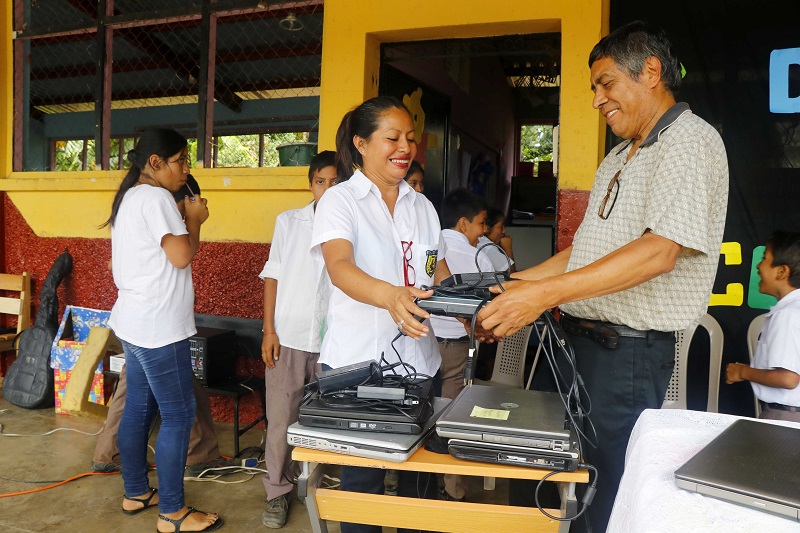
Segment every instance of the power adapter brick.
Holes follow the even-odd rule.
[[[402,402],[405,398],[406,393],[405,388],[397,387],[388,387],[366,386],[361,385],[357,389],[357,399],[371,399],[393,401],[398,401]]]
[[[379,366],[373,361],[363,361],[350,365],[316,373],[316,377],[319,391],[323,392],[340,390],[368,383],[374,375],[381,376]]]

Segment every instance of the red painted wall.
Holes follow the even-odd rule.
[[[61,312],[66,304],[99,309],[110,310],[116,300],[116,291],[111,273],[107,266],[111,256],[110,240],[77,238],[40,238],[35,235],[7,195],[3,195],[2,217],[5,242],[1,263],[5,263],[5,271],[16,273],[26,271],[31,272],[34,310],[38,304],[39,287],[57,256],[67,247],[74,260],[73,271],[60,286],[58,292]],[[191,266],[196,293],[196,313],[262,319],[263,286],[258,276],[269,253],[269,244],[203,242]],[[217,420],[232,421],[233,400],[226,397],[213,397],[211,403],[214,416]],[[239,357],[236,371],[241,375],[263,375],[265,365],[258,359]],[[243,399],[240,405],[242,421],[257,417],[261,405],[251,396]]]
[[[575,190],[558,190],[558,225],[557,250],[560,251],[570,246],[574,236],[584,216],[588,203],[589,195],[589,191]]]

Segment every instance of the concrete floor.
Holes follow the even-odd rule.
[[[121,513],[122,481],[118,474],[88,476],[45,491],[10,497],[0,497],[0,532],[30,532],[59,531],[71,533],[137,533],[154,530],[158,512],[154,509],[131,516]],[[97,437],[70,431],[58,431],[48,436],[24,437],[0,437],[0,495],[31,490],[53,483],[26,483],[22,481],[59,481],[91,471],[90,462]],[[265,495],[260,475],[252,477],[234,473],[221,479],[229,484],[207,482],[185,481],[186,504],[202,510],[218,513],[226,520],[221,532],[270,531],[260,523]],[[70,428],[93,434],[100,430],[103,421],[97,418],[56,415],[52,409],[28,410],[11,405],[0,394],[0,423],[4,434],[41,434],[57,428]],[[287,525],[281,530],[285,533],[311,532],[306,507],[293,497]],[[507,499],[507,484],[498,479],[496,491],[487,492],[482,490],[480,478],[474,478],[470,501],[492,503]],[[233,424],[217,423],[216,428],[221,451],[225,456],[233,453]],[[241,448],[260,445],[265,432],[254,429],[241,437]],[[338,523],[329,523],[329,533],[339,533]],[[152,471],[153,485],[157,484]]]

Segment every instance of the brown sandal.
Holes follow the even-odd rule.
[[[128,500],[141,503],[142,507],[136,509],[130,510],[122,509],[123,513],[130,515],[134,515],[139,513],[153,506],[150,503],[155,495],[157,494],[158,490],[157,488],[151,488],[150,491],[149,496],[145,497],[137,498],[130,498],[124,495],[123,497]]]
[[[188,510],[184,516],[179,519],[171,519],[159,513],[159,519],[169,522],[175,526],[174,533],[179,533],[181,530],[181,526],[184,520],[191,514],[197,512],[202,512],[192,507],[188,507]],[[197,530],[201,533],[214,531],[220,528],[224,523],[223,518],[218,517],[216,521],[205,528],[201,530]],[[161,531],[157,529],[157,533],[162,533]]]

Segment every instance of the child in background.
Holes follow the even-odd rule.
[[[756,266],[760,277],[759,288],[760,292],[776,297],[779,301],[767,314],[759,338],[756,352],[751,365],[736,363],[726,365],[727,384],[746,380],[750,381],[755,395],[758,399],[762,409],[760,418],[800,422],[800,332],[800,289],[800,244],[800,233],[776,231],[768,240],[762,261]]]
[[[477,248],[493,243],[499,246],[505,251],[506,256],[494,246],[488,246],[482,250],[481,254],[486,254],[491,261],[495,271],[505,271],[510,269],[510,273],[516,271],[512,246],[512,238],[505,233],[504,217],[504,213],[498,209],[494,208],[490,208],[487,212],[486,223],[488,230],[485,235],[480,237],[478,243]]]
[[[412,189],[419,193],[424,193],[424,188],[423,182],[425,175],[424,170],[420,163],[416,161],[412,161],[409,167],[409,169],[404,179]]]
[[[315,374],[321,344],[322,328],[329,283],[322,263],[314,261],[309,253],[314,217],[317,203],[326,191],[338,182],[334,151],[323,151],[312,159],[309,170],[309,187],[315,200],[304,208],[286,211],[277,217],[268,260],[259,276],[264,280],[264,311],[262,357],[267,367],[265,373],[267,418],[269,422],[265,450],[266,473],[263,480],[267,496],[266,508],[262,514],[262,524],[270,528],[282,528],[286,523],[289,505],[287,494],[292,491],[294,472],[290,471],[290,448],[287,442],[287,427],[298,420],[299,408],[305,385]]]
[[[447,194],[443,200],[440,212],[442,227],[442,238],[446,244],[445,260],[452,273],[476,273],[479,267],[481,272],[491,272],[495,270],[489,258],[484,253],[478,254],[478,267],[476,267],[477,246],[480,237],[486,233],[486,209],[481,199],[465,189],[456,189]],[[437,339],[442,360],[440,369],[442,380],[442,397],[453,399],[464,387],[464,378],[463,373],[467,362],[469,350],[469,337],[463,323],[452,317],[443,317],[432,315],[430,320]],[[460,501],[465,497],[468,484],[468,478],[456,475],[444,475],[445,487],[442,495],[445,499]]]

